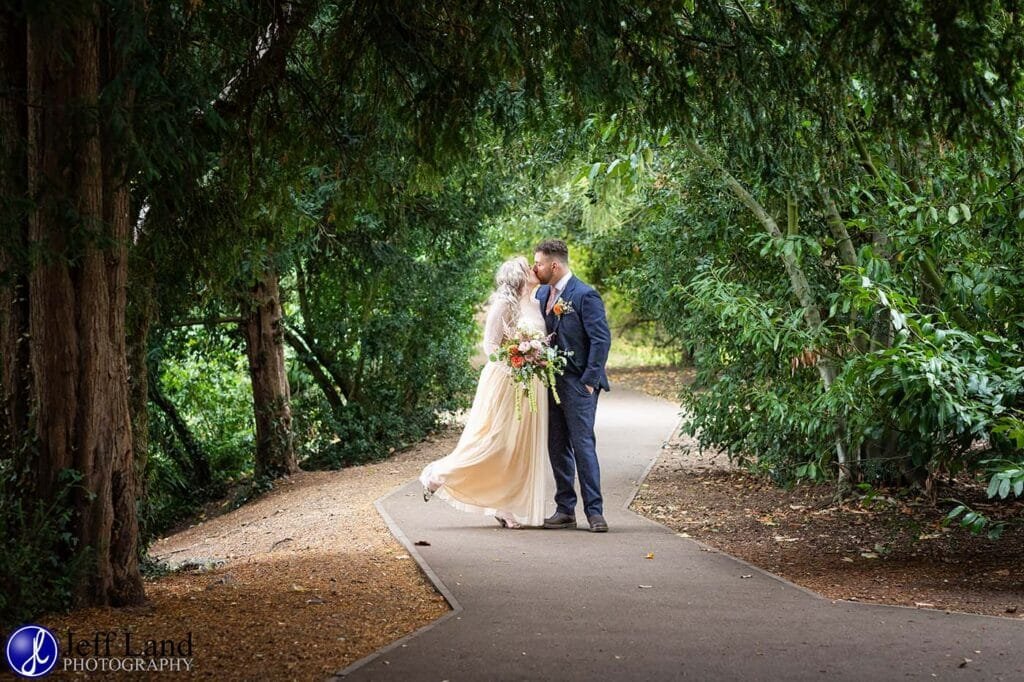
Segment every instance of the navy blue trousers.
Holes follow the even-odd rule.
[[[577,376],[564,374],[556,379],[556,388],[562,404],[556,404],[553,398],[549,399],[549,430],[548,441],[549,455],[556,484],[555,501],[559,512],[575,516],[577,497],[574,487],[574,481],[578,472],[585,514],[589,517],[595,514],[603,514],[603,501],[600,489],[600,469],[597,457],[594,428],[599,389],[590,394]]]

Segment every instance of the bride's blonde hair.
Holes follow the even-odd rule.
[[[528,261],[522,256],[517,256],[506,261],[499,266],[495,276],[496,288],[490,301],[492,305],[499,302],[506,302],[512,315],[512,328],[515,328],[518,321],[519,307],[519,300],[523,288],[527,281],[530,268]]]

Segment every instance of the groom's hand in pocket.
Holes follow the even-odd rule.
[[[594,387],[589,385],[585,385],[586,390],[589,394],[593,394],[595,389]]]

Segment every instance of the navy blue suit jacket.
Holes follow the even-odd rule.
[[[554,335],[552,343],[563,350],[572,352],[566,366],[566,375],[579,377],[582,383],[599,389],[610,390],[605,368],[611,342],[611,337],[606,318],[604,305],[599,293],[573,275],[570,279],[560,297],[570,303],[574,311],[563,314],[560,318],[553,313],[547,314],[545,309],[551,285],[542,285],[535,295],[544,314],[548,333]]]

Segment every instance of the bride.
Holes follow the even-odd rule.
[[[547,446],[548,417],[547,390],[536,378],[537,409],[534,413],[526,403],[521,408],[521,419],[516,418],[515,400],[524,399],[522,388],[511,379],[504,363],[488,361],[482,372],[466,426],[454,451],[445,457],[428,464],[420,475],[426,501],[434,494],[459,510],[493,515],[503,527],[543,526],[545,504],[550,497]],[[540,283],[524,257],[517,257],[503,263],[497,270],[495,291],[491,298],[484,334],[484,351],[489,356],[520,328],[546,333],[544,319],[538,302],[532,294]]]

